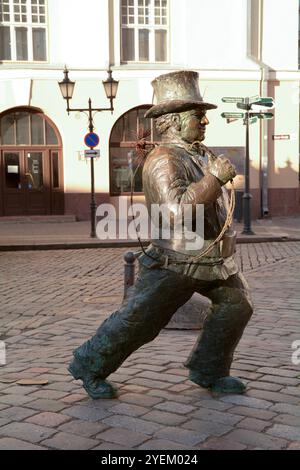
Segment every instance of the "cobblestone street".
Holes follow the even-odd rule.
[[[120,399],[93,401],[88,398],[78,381],[72,380],[66,369],[73,349],[92,334],[100,323],[119,303],[123,290],[123,260],[124,248],[57,251],[13,252],[0,252],[0,340],[5,341],[7,348],[7,365],[0,368],[0,449],[179,449],[300,449],[300,366],[292,363],[292,343],[300,338],[300,301],[299,284],[300,242],[273,243],[238,244],[237,259],[250,285],[256,310],[236,351],[232,374],[241,377],[248,385],[245,395],[215,396],[189,381],[183,363],[191,350],[197,336],[195,331],[164,330],[154,342],[145,346],[131,356],[111,378],[120,390]],[[48,381],[46,386],[16,384],[20,379],[36,379]]]

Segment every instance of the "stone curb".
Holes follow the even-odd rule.
[[[61,250],[91,249],[100,248],[140,248],[138,241],[125,241],[95,242],[90,241],[84,242],[71,242],[40,242],[32,243],[0,244],[0,252],[17,251],[26,251]],[[275,242],[290,242],[292,241],[299,242],[300,238],[295,237],[281,236],[245,236],[243,237],[237,237],[237,243],[241,244]],[[147,247],[150,241],[144,241],[143,246]]]

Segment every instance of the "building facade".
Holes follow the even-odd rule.
[[[66,113],[66,103],[61,96],[57,82],[62,80],[65,63],[70,71],[70,77],[76,84],[71,106],[75,108],[87,107],[89,96],[94,107],[109,107],[102,83],[110,66],[119,85],[114,113],[102,112],[94,116],[95,131],[100,135],[100,157],[95,163],[97,203],[112,202],[117,205],[119,197],[129,197],[131,173],[136,167],[135,140],[144,131],[150,141],[160,140],[152,122],[144,119],[145,110],[153,103],[152,80],[158,75],[177,70],[187,69],[199,71],[201,91],[207,101],[218,104],[218,110],[209,111],[206,145],[230,157],[238,168],[237,187],[242,192],[244,183],[245,129],[240,120],[228,124],[221,116],[222,112],[237,111],[235,104],[222,103],[222,97],[272,96],[275,100],[274,120],[254,123],[250,131],[252,213],[255,218],[264,215],[288,215],[300,212],[299,191],[299,132],[298,1],[276,2],[271,0],[86,0],[83,5],[72,0],[0,0],[0,216],[73,214],[80,220],[89,219],[90,183],[90,167],[84,156],[84,137],[88,130],[88,119],[84,113]],[[143,201],[140,168],[135,181],[135,199]]]

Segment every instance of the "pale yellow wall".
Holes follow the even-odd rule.
[[[16,91],[6,94],[5,109],[18,105],[32,105],[40,108],[54,121],[61,133],[64,149],[65,192],[90,192],[90,175],[89,166],[84,162],[78,160],[78,154],[85,149],[83,138],[87,130],[87,116],[80,114],[67,116],[64,102],[60,94],[56,80],[35,79],[33,83],[30,97],[29,88],[17,86],[18,80],[14,81]],[[299,95],[298,81],[279,81],[272,82],[268,90],[275,95],[276,106],[274,123],[269,122],[269,188],[298,187],[299,137],[298,123]],[[207,137],[205,142],[207,146],[237,146],[241,147],[245,145],[245,128],[240,121],[229,124],[220,116],[223,111],[238,111],[235,105],[222,103],[222,96],[250,96],[259,94],[259,80],[215,80],[203,79],[200,70],[200,88],[205,100],[218,104],[218,109],[207,112],[210,122],[207,131]],[[95,115],[95,127],[100,136],[101,159],[95,163],[96,175],[96,189],[100,192],[109,192],[109,136],[114,123],[124,113],[136,106],[151,103],[152,99],[151,79],[158,75],[156,70],[143,77],[126,76],[120,77],[120,84],[114,114],[107,112]],[[105,72],[98,73],[98,78],[88,79],[73,72],[71,78],[77,79],[74,97],[71,103],[72,107],[87,107],[88,96],[92,97],[94,106],[105,107],[109,104],[105,96],[101,81],[106,76]],[[258,123],[250,127],[251,188],[259,188],[260,133]],[[272,141],[272,134],[290,134],[292,141]],[[239,177],[236,182],[238,187],[243,185],[243,178]],[[20,93],[24,98],[17,99]],[[62,78],[57,73],[57,79]],[[274,159],[272,155],[274,145]]]
[[[283,81],[272,83],[274,89],[276,106],[274,123],[269,124],[269,168],[270,170],[268,184],[270,188],[295,188],[299,187],[299,97],[299,83],[295,81]],[[273,141],[272,138],[273,134],[279,135],[284,134],[291,136],[291,140]],[[274,148],[272,153],[272,143]],[[271,156],[274,151],[274,157]]]
[[[65,191],[70,193],[75,192],[90,192],[90,167],[83,161],[79,161],[78,156],[85,148],[83,141],[84,136],[87,132],[87,115],[71,113],[68,117],[65,108],[65,103],[62,98],[55,80],[37,80],[33,83],[31,105],[39,107],[54,121],[61,133],[64,150]],[[275,92],[276,110],[273,130],[273,123],[269,124],[269,180],[269,188],[290,188],[298,187],[298,144],[299,140],[298,121],[298,82],[276,82]],[[259,94],[259,81],[255,80],[244,81],[234,80],[216,80],[200,79],[200,88],[205,100],[217,104],[219,108],[208,112],[210,123],[207,129],[207,136],[205,142],[206,146],[227,147],[245,147],[245,128],[242,124],[242,120],[229,124],[221,116],[221,112],[239,112],[235,104],[228,104],[222,103],[222,96],[251,96]],[[134,107],[152,102],[152,93],[151,80],[158,72],[152,72],[153,77],[149,76],[137,78],[129,77],[120,78],[120,84],[117,98],[115,102],[115,111],[113,115],[109,112],[100,113],[95,116],[95,131],[99,133],[101,156],[100,160],[95,162],[96,188],[98,192],[109,192],[109,139],[112,127],[121,115]],[[93,100],[93,105],[104,107],[109,105],[102,87],[101,76],[99,80],[78,79],[71,107],[78,107],[86,106],[90,95]],[[260,125],[256,123],[250,127],[251,188],[255,189],[260,187],[259,167],[260,163]],[[291,134],[293,141],[274,141],[274,160],[272,156],[272,136],[274,134]],[[235,181],[237,188],[242,188],[244,179],[240,174]],[[287,168],[287,159],[291,163]]]

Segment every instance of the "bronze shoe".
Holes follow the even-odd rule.
[[[205,376],[199,372],[191,370],[189,374],[189,379],[198,385],[204,388],[210,389],[213,393],[226,394],[241,394],[245,392],[246,388],[245,384],[239,379],[231,376],[223,377],[216,379],[210,378]]]
[[[92,374],[84,370],[84,369],[75,358],[67,369],[76,380],[81,379],[83,382],[83,386],[87,393],[93,399],[108,399],[117,398],[117,390],[108,382],[101,378],[93,376]]]

